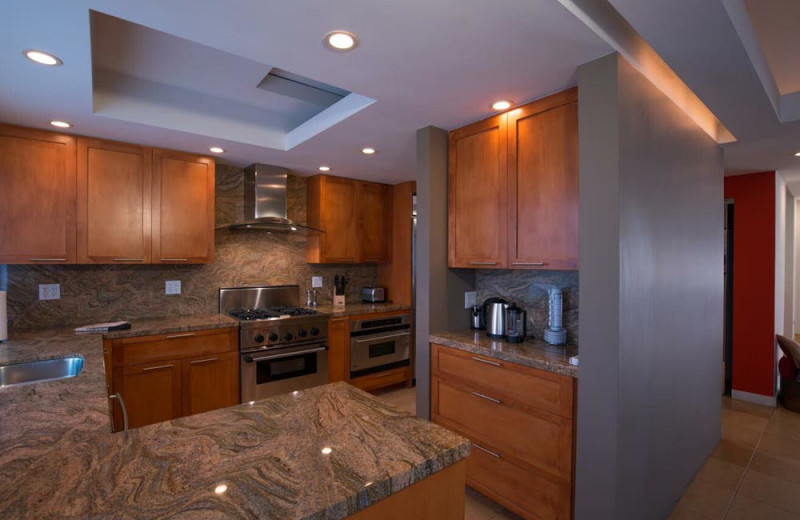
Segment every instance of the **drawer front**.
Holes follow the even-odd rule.
[[[573,417],[573,378],[523,366],[434,344],[432,364],[433,375],[450,378],[456,378],[478,386],[487,392],[509,401],[514,401],[568,418]]]
[[[349,383],[356,387],[366,391],[385,387],[406,382],[409,376],[409,367],[401,367],[356,378],[350,380]]]
[[[529,520],[569,520],[571,516],[571,485],[517,466],[506,458],[501,450],[483,445],[479,439],[471,439],[473,443],[470,455],[467,460],[467,484],[473,487]],[[480,448],[489,449],[490,454]]]
[[[495,447],[506,452],[508,456],[541,469],[565,480],[570,480],[572,465],[572,421],[556,415],[531,409],[512,406],[495,397],[446,381],[435,378],[433,382],[433,405],[437,421],[477,438],[486,439]]]
[[[115,363],[124,366],[135,365],[171,359],[200,356],[236,351],[238,347],[235,328],[224,329],[204,330],[152,336],[145,336],[118,340],[121,348],[117,348],[116,340],[114,345]]]

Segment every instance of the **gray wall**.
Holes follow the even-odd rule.
[[[579,68],[580,174],[580,218],[581,374],[578,389],[576,520],[664,519],[720,438],[723,283],[723,174],[721,149],[666,97],[615,53]]]
[[[430,417],[430,354],[429,335],[432,333],[467,328],[467,311],[463,309],[464,292],[475,290],[475,275],[473,270],[447,269],[448,228],[447,199],[448,131],[428,126],[417,131],[417,246],[416,251],[417,275],[415,376],[417,385],[416,399],[417,415],[426,419]]]

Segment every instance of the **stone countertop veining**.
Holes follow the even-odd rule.
[[[329,304],[315,307],[316,311],[327,313],[332,317],[337,317],[352,316],[395,311],[411,310],[411,306],[407,304],[403,304],[387,303],[383,302],[379,303],[367,303],[360,302],[356,303],[348,304],[343,308],[336,308]]]
[[[103,365],[101,335],[75,335],[69,330],[14,334],[10,342],[0,344],[0,363],[80,352],[86,361],[82,373],[72,379],[0,388],[0,518],[178,518],[205,519],[262,518],[339,520],[468,456],[470,442],[456,434],[401,411],[345,383],[336,383],[145,427],[115,434],[111,434]],[[228,487],[222,494],[214,491],[222,484]],[[147,328],[148,333],[159,333],[163,328]],[[144,324],[130,333],[145,332]]]
[[[460,331],[431,334],[429,338],[430,342],[469,352],[563,375],[578,378],[579,367],[569,364],[569,357],[579,354],[576,346],[552,346],[540,339],[528,338],[522,343],[512,343],[501,340],[489,338],[484,331],[464,330]]]
[[[166,318],[135,320],[131,322],[131,328],[123,330],[105,333],[104,337],[108,339],[114,339],[150,335],[156,335],[207,329],[238,327],[238,320],[222,314],[211,315],[189,316]]]

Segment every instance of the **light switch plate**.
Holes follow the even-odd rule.
[[[323,286],[323,277],[321,276],[312,276],[312,288],[322,288]]]
[[[60,299],[60,284],[39,284],[39,300],[56,300]]]
[[[476,305],[476,292],[472,291],[473,292],[466,292],[464,293],[465,297],[465,309],[471,308],[474,305]]]
[[[165,295],[177,295],[181,294],[181,280],[174,280],[172,281],[165,281]]]

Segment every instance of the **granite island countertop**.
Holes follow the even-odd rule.
[[[12,335],[11,341],[0,345],[0,363],[81,353],[86,361],[82,373],[72,379],[0,388],[0,518],[163,518],[220,519],[225,518],[340,519],[364,508],[468,456],[470,442],[456,434],[401,411],[345,383],[337,383],[123,432],[111,434],[102,357],[102,335],[75,335],[69,329]],[[154,334],[192,329],[225,322],[217,316],[204,318],[170,318],[171,326],[160,320],[134,324],[129,334]],[[127,331],[114,332],[116,338]]]
[[[569,363],[569,358],[579,354],[576,346],[552,346],[537,338],[528,338],[522,343],[512,343],[501,340],[489,338],[484,331],[468,330],[430,334],[429,342],[440,344],[444,346],[514,363],[572,377],[578,378],[579,368]]]

